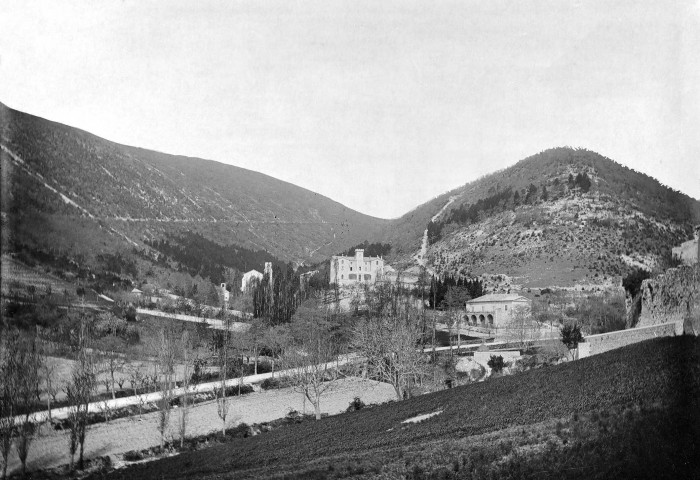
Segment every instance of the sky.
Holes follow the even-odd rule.
[[[650,176],[700,200],[700,0],[686,1],[405,1],[326,0],[206,1],[91,0],[33,1],[0,0],[0,102],[19,110],[83,129],[112,141],[165,152],[211,159],[268,174],[327,196],[363,213],[384,218],[395,218],[438,195],[543,150],[558,146],[585,147]]]

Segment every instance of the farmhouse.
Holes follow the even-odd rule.
[[[384,272],[384,260],[380,257],[364,257],[364,249],[355,249],[355,256],[334,256],[331,258],[330,273],[330,282],[335,283],[340,286],[346,286],[356,284],[374,284],[378,277],[382,276]]]
[[[513,313],[518,307],[525,308],[530,308],[530,300],[523,296],[515,294],[489,294],[470,300],[466,304],[466,320],[471,325],[494,327],[501,327],[505,326],[511,322]]]

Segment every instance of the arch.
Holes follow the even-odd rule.
[[[482,326],[485,325],[485,318],[483,314],[482,314],[480,315],[479,316],[479,322]]]
[[[477,319],[476,315],[474,315],[472,314],[470,318],[471,320],[471,324],[472,322],[475,326],[477,323]]]
[[[493,326],[494,324],[494,319],[492,314],[489,314],[488,313],[487,318],[488,325]]]

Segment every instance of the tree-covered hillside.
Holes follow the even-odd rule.
[[[389,239],[399,231],[406,237],[395,240],[395,250],[405,254],[415,252],[420,246],[420,233],[427,228],[430,247],[428,253],[429,263],[440,273],[468,275],[486,273],[501,273],[522,278],[520,283],[542,286],[579,283],[601,283],[641,265],[650,268],[674,265],[671,248],[692,237],[693,226],[700,221],[700,202],[662,185],[651,177],[624,167],[594,152],[558,147],[524,159],[512,167],[489,175],[446,194],[400,219],[388,233]],[[417,221],[424,220],[432,213],[423,226]],[[435,215],[447,204],[442,214]]]

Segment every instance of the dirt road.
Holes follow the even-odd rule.
[[[106,424],[97,424],[88,431],[86,443],[86,458],[122,453],[127,451],[143,449],[160,444],[160,438],[157,426],[158,412],[149,414],[116,420]],[[300,394],[289,388],[279,390],[265,391],[232,398],[227,422],[228,426],[234,426],[242,422],[250,424],[269,421],[283,417],[292,409],[302,412],[305,405]],[[366,404],[379,403],[394,398],[393,388],[387,384],[355,378],[338,381],[335,389],[321,398],[321,409],[323,413],[336,414],[344,411],[355,396],[359,396]],[[31,446],[28,461],[28,470],[53,467],[69,463],[68,441],[68,433],[45,429],[42,436],[35,439]],[[218,416],[216,402],[212,401],[195,406],[190,410],[188,426],[188,436],[202,435],[221,428],[221,421]],[[179,438],[176,432],[179,412],[177,408],[172,411],[168,438]],[[10,459],[9,472],[18,471],[20,467],[14,447]],[[313,407],[306,401],[306,413],[313,413]]]

